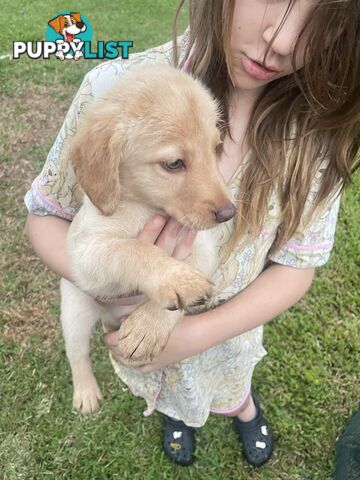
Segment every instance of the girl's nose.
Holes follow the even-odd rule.
[[[291,55],[301,31],[302,25],[303,23],[297,14],[298,12],[291,11],[288,15],[284,22],[282,22],[282,17],[274,19],[268,23],[263,32],[263,38],[268,45],[269,45],[275,34],[275,37],[271,46],[272,50],[279,55],[286,57],[285,56]],[[276,32],[280,25],[281,26],[277,33]]]

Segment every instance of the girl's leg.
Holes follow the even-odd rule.
[[[231,413],[224,413],[224,415],[233,417],[236,416],[242,421],[245,422],[253,420],[255,417],[257,412],[256,409],[251,392],[251,390],[249,393],[236,410],[232,410]]]

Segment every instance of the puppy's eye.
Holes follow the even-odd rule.
[[[215,148],[215,150],[216,154],[220,154],[222,151],[223,146],[223,142],[221,142],[217,144]]]
[[[168,163],[164,163],[162,164],[166,169],[174,171],[175,170],[179,170],[186,167],[185,166],[185,165],[183,161],[184,160],[178,159],[176,161]]]

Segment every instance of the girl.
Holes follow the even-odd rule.
[[[25,196],[28,211],[27,233],[38,255],[53,271],[72,281],[65,246],[67,229],[81,202],[81,193],[71,168],[67,152],[70,139],[76,130],[81,112],[87,104],[111,86],[125,69],[142,63],[172,61],[188,72],[202,79],[223,105],[224,127],[223,149],[219,154],[219,168],[228,184],[237,207],[237,217],[213,230],[218,245],[221,264],[213,279],[217,291],[202,313],[185,317],[175,328],[164,351],[149,364],[136,368],[128,368],[120,363],[121,353],[117,348],[117,332],[107,334],[104,339],[111,350],[114,369],[135,395],[143,396],[148,407],[144,415],[149,415],[156,409],[164,414],[165,424],[163,445],[168,456],[179,465],[192,464],[195,449],[194,428],[204,425],[210,412],[232,415],[247,460],[256,467],[269,461],[272,451],[272,436],[251,388],[252,373],[256,364],[266,353],[262,345],[262,326],[300,300],[311,286],[315,268],[325,264],[332,248],[341,192],[349,183],[360,141],[360,8],[357,0],[197,0],[190,3],[190,28],[176,45],[168,44],[133,56],[128,62],[113,61],[104,63],[87,74],[75,98],[42,172]],[[153,217],[139,234],[141,240],[154,243],[178,259],[184,259],[190,254],[195,232],[183,232],[173,219]],[[134,306],[126,306],[116,303],[119,317],[126,315]],[[124,302],[136,304],[142,298],[132,298]]]

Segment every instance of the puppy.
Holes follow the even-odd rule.
[[[80,13],[71,12],[70,14],[63,15],[59,15],[55,18],[47,23],[48,25],[53,28],[56,32],[60,34],[64,37],[64,41],[69,43],[74,42],[78,42],[80,39],[74,39],[75,35],[85,31],[87,26],[82,22],[81,18]],[[83,55],[81,51],[76,51],[74,56],[70,53],[65,56],[63,52],[56,52],[56,56],[61,60],[64,60],[64,58],[73,58],[77,61]]]
[[[194,312],[196,307],[205,303],[212,293],[212,283],[208,280],[218,265],[213,237],[206,230],[232,218],[235,212],[227,186],[217,166],[217,149],[221,142],[218,128],[219,116],[218,105],[200,82],[167,64],[138,68],[126,73],[111,91],[94,102],[85,113],[83,121],[71,144],[70,156],[77,179],[85,193],[83,204],[72,222],[67,239],[68,254],[76,286],[62,278],[61,285],[61,315],[67,354],[72,370],[74,391],[73,406],[84,413],[96,410],[101,395],[92,371],[89,357],[91,329],[106,309],[94,299],[114,298],[141,292],[145,300],[121,324],[119,345],[125,365],[137,365],[147,362],[162,351],[174,326],[183,316],[185,311]],[[148,219],[155,214],[173,217],[184,226],[198,230],[191,256],[184,262],[172,258],[159,247],[137,240],[137,236]],[[119,324],[109,313],[105,316],[110,320],[105,329],[119,329]]]

